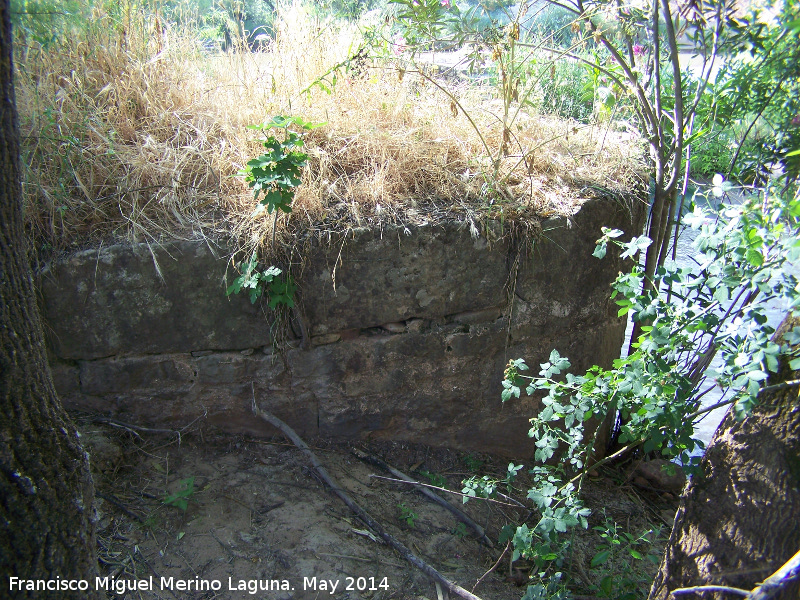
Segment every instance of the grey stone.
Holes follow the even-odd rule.
[[[243,296],[225,297],[225,279],[228,263],[213,254],[203,242],[175,242],[152,248],[145,244],[118,246],[80,252],[51,266],[41,274],[39,282],[42,300],[42,314],[48,325],[49,343],[59,358],[76,359],[91,359],[122,354],[188,352],[207,349],[243,349],[271,344],[270,324],[258,305],[253,305]]]
[[[200,384],[217,384],[246,383],[253,381],[271,380],[277,378],[284,372],[285,368],[283,361],[275,355],[243,355],[239,353],[216,353],[195,359],[197,379]]]
[[[677,494],[681,493],[686,482],[686,476],[681,466],[675,464],[663,459],[653,459],[648,461],[642,462],[635,468],[632,476],[636,479],[644,479],[650,487],[654,488],[661,491]]]
[[[134,392],[153,392],[157,394],[168,390],[174,393],[187,391],[194,382],[196,374],[189,356],[185,355],[162,356],[151,356],[124,357],[92,361],[80,361],[81,392],[90,395],[119,394]]]
[[[122,247],[79,253],[51,267],[40,280],[57,388],[68,405],[117,415],[122,420],[179,427],[201,417],[226,430],[257,435],[275,432],[252,413],[252,402],[282,418],[302,435],[404,440],[525,458],[533,454],[528,421],[541,408],[537,397],[500,403],[502,373],[509,359],[523,357],[531,366],[546,361],[553,348],[571,360],[575,373],[597,364],[608,367],[618,355],[626,326],[609,297],[609,285],[622,265],[615,251],[602,261],[591,256],[602,225],[638,232],[642,214],[630,215],[612,202],[588,201],[572,220],[546,221],[544,234],[521,264],[515,286],[509,269],[521,252],[496,224],[489,228],[490,239],[475,237],[460,223],[402,228],[359,229],[328,245],[312,247],[298,292],[310,343],[289,339],[280,346],[269,335],[268,311],[244,298],[225,299],[222,279],[227,261],[214,258],[206,244],[179,242],[154,250],[163,281],[146,246]]]
[[[337,342],[341,340],[341,335],[337,333],[327,334],[315,336],[311,339],[311,343],[316,346],[329,344]]]
[[[382,231],[363,229],[348,234],[346,238],[316,251],[304,276],[302,296],[314,300],[305,306],[312,333],[319,334],[357,328],[362,329],[419,318],[429,318],[501,305],[505,299],[503,289],[507,276],[504,246],[500,244],[492,251],[475,244],[465,223],[452,223],[434,226],[409,226],[410,235],[405,235],[401,227],[388,227]]]
[[[54,361],[50,361],[51,372],[55,386],[60,395],[70,395],[80,391],[80,371],[79,367]]]

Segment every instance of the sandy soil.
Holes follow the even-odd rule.
[[[273,440],[226,435],[203,427],[182,435],[149,432],[94,422],[89,415],[76,417],[95,469],[99,516],[98,539],[101,564],[111,597],[153,599],[247,598],[428,599],[447,598],[428,578],[377,537],[321,482],[303,454],[277,432]],[[457,495],[448,498],[484,527],[495,547],[487,547],[450,513],[411,487],[372,477],[390,475],[356,457],[352,450],[358,448],[427,483],[431,477],[442,477],[450,490],[460,490],[462,480],[474,474],[503,476],[508,460],[402,443],[352,443],[306,440],[335,481],[384,528],[446,577],[469,590],[483,577],[473,593],[485,599],[519,600],[531,566],[517,560],[510,575],[508,553],[495,571],[485,576],[504,551],[496,542],[501,526],[511,522],[535,524],[537,517],[526,509],[474,500],[463,505]],[[627,531],[638,532],[661,526],[660,538],[650,549],[658,557],[676,506],[674,497],[634,489],[621,474],[609,470],[587,484],[585,498],[594,511],[590,526],[598,526],[609,516]],[[591,597],[604,572],[589,567],[600,536],[590,529],[574,536],[572,558],[564,567],[576,594]],[[656,570],[653,562],[641,561],[636,575],[645,580]],[[134,581],[140,589],[116,593]],[[523,479],[518,496],[523,501],[526,487]]]

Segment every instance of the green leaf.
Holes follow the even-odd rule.
[[[592,255],[597,258],[601,259],[605,257],[607,252],[607,248],[606,243],[602,243],[597,245]]]
[[[608,559],[610,555],[610,550],[602,550],[593,557],[591,561],[591,568],[595,568],[605,563]]]
[[[763,257],[761,253],[754,249],[751,248],[746,251],[746,259],[752,266],[757,267],[762,266],[764,261]]]
[[[612,575],[607,575],[601,580],[600,587],[604,595],[605,596],[610,598],[612,594],[613,589],[613,585],[614,579]]]

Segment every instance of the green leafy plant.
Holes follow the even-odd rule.
[[[468,533],[466,527],[463,523],[457,523],[450,532],[460,540],[464,539]]]
[[[446,488],[447,484],[446,478],[442,475],[437,473],[433,473],[423,470],[418,472],[425,477],[430,481],[431,485],[442,488]]]
[[[272,134],[263,139],[263,145],[269,151],[248,162],[246,168],[238,172],[253,190],[255,199],[260,200],[252,216],[256,216],[266,210],[267,214],[275,214],[273,225],[273,246],[279,211],[290,214],[296,188],[301,184],[302,171],[307,161],[307,155],[298,149],[304,146],[303,135],[308,131],[322,125],[305,122],[297,117],[276,116],[266,123],[248,127],[260,131],[276,129],[283,131],[282,140]],[[294,306],[294,295],[296,287],[290,275],[280,278],[282,270],[274,265],[259,271],[257,253],[255,249],[249,260],[238,265],[240,275],[226,291],[226,295],[237,294],[243,289],[247,290],[252,304],[266,292],[271,310],[283,305],[290,308]],[[299,128],[300,132],[291,131],[292,126]]]
[[[568,600],[572,598],[572,595],[562,580],[563,576],[563,572],[555,572],[542,583],[538,583],[528,586],[524,595],[521,600]]]
[[[281,304],[290,308],[294,307],[294,295],[296,287],[292,278],[287,275],[286,279],[280,278],[282,271],[279,267],[271,266],[259,271],[257,254],[255,250],[249,260],[242,263],[238,267],[241,273],[226,290],[226,295],[237,294],[244,289],[248,293],[251,303],[255,303],[265,292],[269,298],[268,303],[270,308],[274,310]]]
[[[725,160],[715,171],[742,182],[765,183],[779,163],[789,178],[796,179],[800,170],[800,160],[789,153],[800,144],[800,39],[800,9],[796,2],[777,3],[772,24],[760,17],[756,8],[739,14],[728,22],[729,35],[724,48],[731,53],[720,67],[715,80],[707,85],[698,105],[695,124],[698,131],[708,131],[692,147],[692,172],[702,172],[707,164]],[[714,137],[723,140],[722,157],[714,159]],[[701,166],[694,166],[699,159]]]
[[[398,505],[399,513],[398,517],[401,521],[405,522],[408,527],[412,528],[415,526],[415,522],[417,518],[417,514],[410,509],[405,503],[399,503]]]
[[[654,544],[660,537],[660,529],[650,529],[637,536],[623,530],[611,519],[606,517],[604,525],[592,527],[602,539],[590,564],[596,583],[591,591],[600,598],[608,598],[614,600],[636,600],[646,597],[652,580],[651,567],[660,562],[660,554]]]
[[[469,470],[476,473],[482,468],[485,463],[485,461],[477,457],[473,454],[469,453],[462,459]]]
[[[297,117],[276,116],[266,123],[247,127],[259,131],[276,129],[283,131],[282,139],[270,134],[263,141],[263,146],[269,151],[254,159],[248,161],[246,168],[240,171],[237,175],[244,176],[245,180],[252,189],[256,200],[263,194],[254,213],[256,215],[266,210],[269,215],[278,210],[289,214],[296,189],[301,183],[302,170],[307,162],[308,155],[298,150],[304,146],[303,136],[305,132],[322,125],[308,123]],[[300,132],[291,131],[290,126],[300,127]]]
[[[516,555],[540,561],[552,556],[556,565],[568,548],[560,536],[575,526],[587,527],[588,512],[580,498],[581,486],[588,472],[587,461],[595,451],[596,433],[585,426],[592,419],[602,420],[610,410],[622,416],[616,441],[625,447],[591,467],[595,467],[634,447],[680,461],[690,471],[699,460],[692,452],[704,445],[694,437],[694,426],[709,410],[729,404],[740,419],[755,407],[769,373],[777,370],[781,354],[787,358],[791,368],[800,368],[800,359],[790,345],[800,339],[800,327],[786,334],[786,345],[772,339],[775,329],[766,322],[766,304],[780,298],[790,309],[800,313],[800,285],[795,274],[800,257],[800,198],[794,189],[784,195],[772,187],[762,196],[713,208],[698,198],[685,222],[698,231],[695,243],[698,267],[679,267],[672,261],[657,269],[651,285],[643,285],[646,276],[638,259],[651,243],[644,235],[622,243],[620,231],[604,229],[594,254],[602,258],[610,245],[618,246],[634,265],[630,273],[621,273],[612,286],[620,316],[629,315],[643,326],[630,354],[616,360],[610,370],[595,366],[579,377],[569,373],[570,361],[553,350],[536,377],[524,373],[530,369],[522,359],[511,360],[506,369],[502,395],[504,401],[520,397],[523,386],[527,395],[542,394],[543,409],[531,421],[530,436],[535,440],[537,465],[530,472],[534,482],[527,496],[539,511],[540,521],[533,529],[521,524],[512,535]],[[724,197],[730,186],[720,175],[709,192],[712,198]],[[701,407],[701,399],[717,386],[723,392],[720,401],[709,407]],[[711,359],[718,354],[720,365],[710,369]]]
[[[486,476],[479,478],[475,476],[468,478],[462,482],[463,486],[462,493],[466,495],[462,498],[465,504],[469,498],[479,497],[488,498],[495,497],[500,487],[504,488],[507,493],[511,493],[513,488],[513,483],[523,466],[517,465],[513,463],[509,463],[505,477],[501,479],[497,479]]]
[[[165,506],[173,506],[185,512],[188,507],[188,503],[195,491],[194,481],[196,477],[192,476],[191,477],[184,479],[179,482],[179,490],[173,494],[166,494],[162,502]]]

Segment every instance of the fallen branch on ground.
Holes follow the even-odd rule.
[[[473,592],[484,579],[490,574],[495,571],[498,566],[507,552],[511,544],[511,539],[506,544],[506,545],[503,551],[498,559],[491,568],[482,575],[476,582],[472,589]]]
[[[96,490],[95,493],[96,496],[105,500],[116,507],[129,517],[141,523],[144,523],[144,519],[139,515],[135,513],[122,503],[113,496]]]
[[[433,501],[442,506],[455,515],[458,519],[471,528],[476,532],[483,543],[490,547],[495,547],[488,537],[487,537],[483,528],[457,507],[453,505],[424,486],[418,486],[418,491]],[[411,484],[418,484],[420,483],[382,460],[357,449],[351,450],[357,457],[389,472],[399,478]]]
[[[409,562],[435,581],[437,581],[451,593],[467,600],[480,600],[480,598],[447,579],[435,569],[412,553],[406,546],[389,534],[339,487],[306,444],[291,428],[282,421],[268,412],[260,410],[253,399],[253,411],[255,415],[281,430],[307,457],[320,477],[331,489],[359,518],[388,544],[398,552]]]
[[[458,492],[437,486],[420,482],[391,478],[372,474],[368,477],[377,479],[410,485],[417,487],[433,489],[459,496],[477,500],[486,501],[517,508],[525,508],[524,504],[514,501],[515,503],[504,502],[493,498],[489,498],[481,496],[471,496],[462,492]],[[513,500],[512,498],[498,493],[498,495]]]

